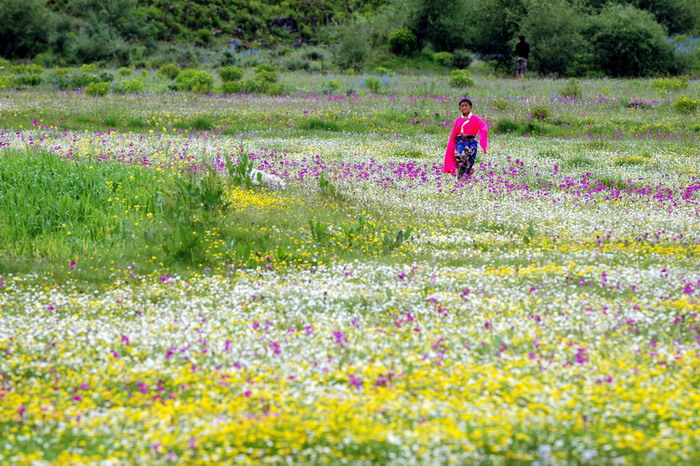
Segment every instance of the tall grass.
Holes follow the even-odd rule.
[[[335,258],[389,257],[411,238],[411,229],[398,227],[382,216],[364,217],[359,207],[347,201],[332,183],[324,177],[315,193],[289,191],[278,195],[243,181],[253,167],[249,160],[230,166],[227,174],[209,168],[200,173],[157,172],[146,167],[66,159],[49,152],[6,151],[0,160],[0,217],[6,220],[0,223],[0,274],[21,271],[53,272],[70,270],[65,266],[72,263],[91,264],[89,268],[72,266],[71,275],[90,281],[108,279],[107,270],[125,270],[139,263],[140,272],[165,268],[184,271],[210,268],[222,271],[238,268],[323,263]]]

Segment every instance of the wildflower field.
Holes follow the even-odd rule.
[[[462,92],[449,88],[440,76],[392,77],[377,94],[365,91],[359,77],[338,76],[333,92],[322,75],[286,75],[301,91],[283,96],[167,94],[87,96],[82,92],[0,91],[0,268],[0,464],[240,463],[691,464],[700,460],[700,111],[673,106],[680,96],[654,88],[649,80],[591,80],[578,83],[579,96],[563,96],[560,81],[478,78],[468,94],[490,129],[489,153],[479,155],[475,175],[460,181],[441,172],[444,149]],[[251,168],[282,178],[285,189],[270,189],[251,183]],[[697,103],[700,83],[690,80],[684,99]]]

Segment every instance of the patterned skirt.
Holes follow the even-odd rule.
[[[478,150],[478,141],[474,136],[468,135],[458,135],[455,139],[455,156],[458,168],[457,175],[460,179],[465,173],[471,175],[474,167]]]

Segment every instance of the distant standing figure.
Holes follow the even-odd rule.
[[[465,175],[473,175],[474,168],[479,144],[486,155],[488,144],[488,127],[484,121],[479,117],[471,113],[472,107],[472,101],[466,98],[459,101],[459,108],[462,115],[456,119],[450,136],[445,154],[443,171],[446,173],[456,173],[459,180]]]
[[[516,46],[515,52],[517,63],[516,76],[519,78],[523,78],[527,70],[527,66],[529,58],[530,51],[530,47],[529,43],[525,41],[525,35],[519,35],[519,41]]]

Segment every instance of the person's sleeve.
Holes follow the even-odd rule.
[[[484,121],[479,118],[480,127],[478,132],[478,136],[480,144],[484,154],[488,153],[487,152],[488,146],[488,126]]]
[[[446,150],[444,160],[443,173],[453,173],[456,169],[456,160],[454,154],[455,147],[455,143],[454,139],[459,129],[459,117],[455,122],[452,129],[451,134],[449,138]]]

